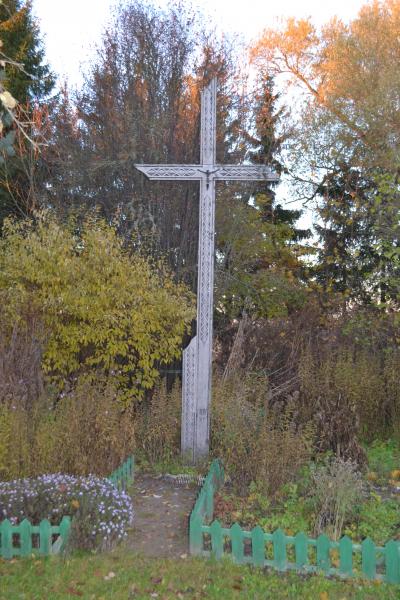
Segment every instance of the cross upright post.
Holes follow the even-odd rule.
[[[253,181],[257,180],[276,181],[280,178],[270,167],[263,165],[224,165],[216,164],[216,90],[217,80],[213,79],[201,93],[201,159],[199,165],[165,165],[135,164],[136,168],[152,180],[195,180],[200,182],[200,204],[198,258],[197,311],[197,328],[196,333],[183,353],[181,444],[182,455],[190,462],[196,462],[207,455],[209,450],[210,411],[212,364],[213,298],[214,275],[215,207],[215,182],[219,180],[230,180]]]

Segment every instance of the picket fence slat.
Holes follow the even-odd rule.
[[[120,490],[126,490],[133,481],[134,479],[134,459],[133,455],[127,458],[125,462],[111,473],[107,478],[112,483]]]
[[[1,544],[2,554],[3,558],[8,559],[12,558],[13,554],[12,553],[12,526],[11,522],[6,518],[2,523],[0,528],[1,536]]]
[[[307,536],[303,532],[299,532],[295,537],[295,557],[296,565],[297,569],[302,569],[308,564],[307,541]]]
[[[326,535],[322,534],[317,538],[317,567],[326,573],[329,573],[330,567],[330,558],[329,554],[330,550],[330,540]]]
[[[259,526],[255,526],[252,531],[252,550],[253,564],[256,566],[263,567],[265,563],[265,543],[264,530]]]
[[[287,557],[286,554],[286,543],[284,531],[278,528],[273,534],[273,541],[274,563],[277,570],[286,570]]]
[[[220,559],[223,554],[223,543],[222,528],[218,520],[215,520],[210,527],[212,552],[216,559]]]
[[[30,522],[25,518],[21,523],[19,527],[20,531],[20,537],[21,551],[20,555],[24,557],[29,556],[32,552],[32,543],[31,526]]]
[[[351,539],[346,535],[339,541],[339,555],[340,559],[339,566],[339,570],[340,574],[349,577],[353,574],[353,545]]]
[[[235,522],[232,526],[230,530],[230,534],[232,546],[232,554],[234,559],[238,564],[242,564],[244,561],[244,542],[242,530],[239,524]]]
[[[385,555],[386,577],[386,581],[390,583],[399,583],[399,547],[397,543],[393,540],[390,541],[385,544]]]
[[[363,575],[369,579],[375,579],[376,575],[376,554],[375,545],[370,538],[366,538],[361,544],[362,548],[362,571]]]
[[[345,536],[338,541],[331,541],[324,533],[316,539],[308,537],[303,531],[294,536],[286,536],[283,530],[278,529],[272,533],[267,533],[259,526],[254,527],[250,532],[243,530],[237,522],[229,529],[223,528],[217,520],[213,521],[214,494],[224,483],[224,470],[219,460],[213,460],[209,472],[200,491],[190,518],[189,538],[191,554],[208,556],[212,555],[218,559],[228,554],[236,563],[250,563],[259,567],[267,565],[281,571],[294,570],[311,573],[316,571],[331,575],[335,574],[349,578],[361,575],[359,570],[354,567],[354,553],[361,558],[361,573],[364,578],[383,580],[389,583],[400,584],[400,542],[392,540],[386,543],[385,548],[377,547],[369,537],[360,544],[353,543],[349,537]],[[204,548],[204,535],[211,535],[211,551]],[[251,553],[245,553],[245,538],[251,539]],[[288,546],[294,549],[294,563],[288,560]],[[272,543],[273,551],[272,559],[266,553],[266,544]],[[231,552],[225,549],[224,539],[230,540]],[[384,573],[378,567],[377,556],[383,556],[380,560]],[[309,548],[313,550],[311,556],[316,556],[316,560],[309,558]],[[291,549],[289,556],[293,556]]]

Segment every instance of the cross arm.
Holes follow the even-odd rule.
[[[199,165],[179,165],[167,164],[163,165],[141,164],[135,164],[134,166],[147,177],[152,180],[198,180],[202,179],[202,174],[199,170]]]
[[[258,180],[275,181],[279,181],[279,176],[271,167],[264,165],[215,165],[216,172],[214,177],[218,180],[230,180],[253,181]]]

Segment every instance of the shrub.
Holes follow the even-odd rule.
[[[359,442],[360,427],[359,398],[357,384],[361,381],[356,366],[348,353],[318,359],[313,356],[311,351],[303,352],[299,365],[300,387],[301,418],[312,419],[316,427],[316,450],[320,453],[331,452],[345,459],[355,461],[361,465],[365,463],[365,454]]]
[[[152,388],[158,376],[158,365],[165,364],[180,355],[182,338],[194,317],[192,295],[185,285],[174,283],[172,276],[163,265],[152,265],[137,253],[129,251],[112,227],[101,221],[94,221],[78,226],[65,226],[48,217],[43,217],[36,222],[5,223],[0,241],[0,302],[6,309],[2,325],[11,344],[12,325],[15,321],[25,328],[25,317],[29,309],[39,316],[43,326],[42,340],[42,367],[49,378],[62,388],[66,379],[84,372],[96,378],[99,372],[112,376],[127,400],[142,397],[146,389]]]
[[[73,390],[62,397],[51,410],[44,410],[36,429],[33,451],[34,452],[36,473],[60,471],[77,475],[87,475],[91,473],[105,475],[122,463],[126,456],[133,452],[135,445],[135,427],[132,408],[121,402],[119,394],[112,382],[100,378],[97,382],[79,380]],[[63,449],[62,453],[59,452],[59,447]]]
[[[249,376],[215,383],[212,410],[211,437],[211,446],[213,455],[222,458],[228,472],[239,492],[245,494],[251,482],[256,482],[263,487],[265,493],[272,496],[278,492],[282,485],[295,479],[301,468],[310,458],[312,450],[313,431],[311,426],[297,426],[296,421],[296,407],[292,405],[272,408],[268,407],[268,379]]]
[[[29,416],[32,412],[25,409],[18,409],[14,406],[0,405],[0,479],[9,479],[29,474],[31,463],[32,465],[35,457],[32,453],[32,437],[33,427]]]
[[[347,349],[343,342],[340,347],[330,353],[309,349],[303,353],[299,362],[300,396],[302,410],[307,417],[314,415],[317,427],[317,435],[321,452],[330,450],[346,459],[354,460],[361,465],[367,461],[359,440],[370,442],[374,439],[392,437],[398,440],[400,431],[400,391],[397,383],[400,366],[400,351],[394,348],[378,349],[353,348]]]
[[[99,378],[98,382],[81,379],[76,382],[74,389],[57,400],[49,391],[47,397],[40,398],[31,409],[13,405],[0,405],[0,479],[8,479],[37,475],[48,472],[61,472],[79,475],[93,473],[104,476],[118,466],[135,448],[135,427],[132,408],[119,401],[118,393],[113,383]]]
[[[148,460],[152,463],[163,462],[169,462],[180,453],[180,433],[181,411],[181,389],[176,385],[169,394],[165,385],[159,384],[154,391],[150,401],[141,403],[136,409],[136,430],[137,448],[144,456]]]
[[[345,460],[339,457],[335,457],[327,460],[325,464],[317,465],[311,475],[310,495],[316,515],[314,528],[316,536],[323,532],[331,536],[336,540],[340,538],[344,524],[355,513],[363,495],[363,486],[362,477],[357,468],[357,464],[349,460]]]
[[[86,477],[75,477],[63,474],[43,475],[35,479],[29,478],[0,483],[0,521],[7,518],[15,525],[27,517],[33,524],[37,524],[43,519],[48,519],[52,525],[58,525],[62,517],[68,515],[73,517],[70,541],[70,548],[91,549],[102,549],[111,547],[125,536],[127,528],[133,521],[133,510],[131,498],[124,492],[118,491],[110,481],[92,476]]]

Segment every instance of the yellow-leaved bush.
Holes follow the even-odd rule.
[[[170,362],[180,354],[182,337],[188,329],[194,314],[194,297],[186,286],[174,282],[171,275],[163,264],[153,264],[129,248],[110,225],[98,220],[87,221],[84,225],[63,224],[45,214],[35,221],[6,222],[0,242],[0,300],[3,305],[5,321],[1,329],[8,328],[10,336],[16,322],[23,322],[29,314],[40,315],[44,327],[42,367],[48,378],[61,388],[67,379],[84,374],[89,377],[96,377],[99,372],[111,377],[125,402],[141,398],[145,390],[151,388],[157,379],[159,366]]]

